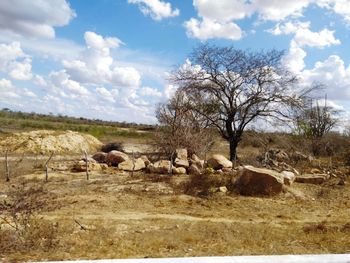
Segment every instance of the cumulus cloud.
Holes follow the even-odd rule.
[[[283,63],[294,73],[298,74],[304,69],[305,65],[304,60],[307,55],[303,47],[309,47],[322,48],[341,44],[340,40],[335,38],[334,31],[327,30],[326,28],[318,32],[313,32],[309,29],[310,27],[310,22],[301,22],[299,21],[293,22],[289,22],[278,24],[272,29],[268,30],[271,34],[276,35],[282,35],[295,34],[291,41],[289,51],[287,55],[283,59]]]
[[[318,61],[312,69],[305,70],[301,73],[302,81],[305,85],[309,85],[314,82],[319,82],[323,84],[327,87],[326,91],[331,99],[348,100],[350,99],[350,67],[345,65],[345,63],[339,56],[335,55],[330,55],[326,60],[322,61]]]
[[[138,4],[139,8],[144,15],[149,16],[153,19],[157,21],[159,21],[165,18],[174,17],[178,16],[180,13],[179,9],[175,8],[176,9],[172,9],[172,7],[170,3],[159,0],[128,0],[128,3],[134,4]]]
[[[66,96],[73,98],[77,98],[79,96],[85,96],[90,94],[90,92],[83,86],[78,82],[71,79],[69,75],[64,71],[66,70],[60,70],[62,71],[51,72],[49,76],[52,84],[58,89],[62,89],[66,92],[61,94],[64,98],[65,94],[70,94]]]
[[[13,42],[9,44],[0,44],[0,71],[8,74],[11,78],[19,80],[28,80],[32,78],[32,73],[31,71],[32,67],[31,63],[32,61],[30,57],[26,54],[22,50],[19,42]]]
[[[223,0],[219,1],[203,0],[193,0],[193,4],[198,13],[198,18],[192,18],[184,23],[188,36],[204,40],[215,38],[224,38],[232,40],[238,40],[243,36],[241,28],[236,23],[235,21],[249,17],[255,14],[263,21],[274,21],[278,22],[293,18],[302,17],[305,10],[312,5],[329,10],[343,17],[348,22],[350,22],[350,6],[347,0],[286,0],[282,1],[274,0]],[[313,46],[325,46],[329,43],[334,44],[340,43],[334,38],[333,31],[326,29],[319,32],[311,32],[307,27],[303,29],[302,23],[298,27],[297,37],[300,42],[305,45],[309,44]],[[296,25],[290,24],[285,24],[283,29],[277,28],[274,33],[281,34],[284,29],[285,34],[292,33],[288,30],[295,30]],[[322,43],[318,44],[320,39]]]
[[[117,38],[105,38],[93,32],[86,32],[84,36],[87,47],[80,56],[79,59],[70,61],[66,60],[63,61],[63,65],[67,73],[74,80],[81,83],[101,85],[106,84],[122,87],[139,87],[141,77],[138,71],[132,67],[122,67],[114,65],[116,62],[110,54],[110,49],[118,47],[122,42]]]
[[[239,0],[223,0],[219,1],[205,0],[193,0],[193,6],[197,9],[199,17],[206,18],[213,20],[225,22],[238,19],[242,19],[251,14],[253,10],[252,7],[245,3],[245,1]]]
[[[55,38],[55,32],[54,27],[67,25],[76,15],[74,11],[70,7],[66,0],[49,0],[51,1],[33,0],[29,1],[25,0],[2,0],[0,3],[0,30],[5,31],[9,31],[15,34],[23,35],[29,37]]]
[[[235,40],[241,39],[242,35],[242,31],[238,25],[232,22],[220,22],[213,20],[205,18],[201,21],[194,18],[189,19],[191,20],[185,22],[185,26],[187,30],[187,35],[193,38],[197,38],[201,40],[206,40],[215,38],[219,38]]]
[[[290,47],[289,52],[283,57],[282,62],[290,71],[294,73],[298,73],[302,71],[304,69],[305,65],[305,64],[304,60],[307,54],[304,50],[297,45],[294,41],[292,41]]]
[[[32,98],[36,97],[36,94],[32,91],[27,88],[22,89],[15,87],[11,81],[7,79],[4,78],[0,79],[0,102],[6,102],[6,100],[11,100],[12,103],[12,99],[19,101],[22,99],[26,100],[26,97],[32,97]]]
[[[142,96],[153,97],[158,97],[158,98],[162,97],[162,93],[158,90],[154,88],[148,87],[142,87],[140,90],[139,94]]]
[[[298,22],[288,22],[281,24],[277,24],[274,29],[267,30],[274,35],[280,35],[284,34],[286,35],[290,34],[294,34],[293,42],[298,46],[301,47],[305,46],[321,48],[341,44],[340,40],[335,38],[334,33],[336,32],[326,29],[326,28],[318,32],[313,32],[309,29],[310,27],[310,22],[302,22],[296,21]]]

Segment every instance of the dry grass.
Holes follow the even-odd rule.
[[[305,198],[301,199],[285,194],[272,198],[258,198],[212,192],[208,192],[209,188],[225,185],[230,189],[231,175],[219,175],[211,174],[201,177],[174,176],[170,178],[152,175],[136,174],[133,178],[128,174],[117,174],[112,170],[105,174],[92,173],[89,181],[84,180],[84,173],[68,175],[61,173],[58,181],[55,174],[51,175],[52,180],[45,184],[29,177],[18,177],[12,180],[10,184],[5,184],[1,191],[20,200],[26,200],[35,207],[35,212],[26,235],[21,236],[24,243],[16,243],[18,239],[12,229],[2,230],[0,237],[0,258],[6,261],[17,260],[52,260],[159,257],[233,255],[283,254],[318,253],[350,253],[350,223],[349,206],[350,186],[314,185],[296,184],[292,186],[295,190],[304,193]],[[23,193],[13,191],[12,185],[22,185]],[[12,197],[0,203],[9,202]],[[185,190],[194,195],[184,194]],[[197,195],[204,190],[205,195]],[[84,227],[77,225],[76,220]]]

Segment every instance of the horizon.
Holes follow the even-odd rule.
[[[101,1],[53,0],[49,2],[17,0],[5,0],[0,2],[0,108],[8,108],[13,111],[32,112],[44,114],[64,115],[118,122],[131,122],[156,125],[155,106],[169,99],[176,89],[167,79],[171,70],[185,62],[192,49],[201,43],[207,42],[217,45],[232,45],[240,49],[249,49],[256,51],[275,48],[286,52],[282,62],[290,71],[299,76],[301,85],[309,85],[315,81],[325,84],[326,88],[319,96],[320,100],[327,94],[329,105],[343,111],[342,119],[344,123],[350,120],[350,55],[347,49],[350,43],[350,9],[345,0],[312,0],[275,2],[270,0],[236,1],[227,0],[217,1],[200,0],[186,1],[164,0],[109,0]]]

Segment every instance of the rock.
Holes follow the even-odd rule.
[[[195,165],[200,169],[204,169],[204,167],[205,161],[200,159],[197,155],[193,154],[192,155],[190,160],[190,164],[194,164]]]
[[[177,167],[182,167],[187,168],[189,167],[189,163],[187,159],[182,159],[176,158],[174,162],[174,165]]]
[[[237,185],[239,193],[245,195],[274,195],[280,193],[282,190],[284,182],[284,177],[279,173],[273,170],[258,168],[251,166],[245,166],[240,176],[237,181]]]
[[[150,164],[151,164],[151,163],[147,156],[145,155],[141,155],[143,156],[139,156],[141,157],[139,158],[143,160],[146,167]]]
[[[136,158],[134,164],[133,161],[130,159],[127,160],[118,164],[118,169],[126,171],[139,171],[146,168],[145,162],[140,158],[137,159]]]
[[[298,151],[294,151],[296,152],[292,153],[291,158],[294,161],[311,160],[313,158],[310,156],[308,156]]]
[[[89,162],[88,165],[88,171],[102,171],[107,169],[109,167],[105,164],[102,164]],[[86,162],[82,160],[73,165],[72,171],[77,172],[85,172],[86,170]]]
[[[186,169],[183,167],[172,167],[172,174],[177,174],[175,175],[180,174],[186,174]]]
[[[288,186],[292,185],[295,180],[296,176],[293,172],[289,171],[282,171],[281,174],[284,178],[284,184],[286,185],[290,185]]]
[[[224,168],[232,168],[232,162],[227,159],[227,158],[222,155],[218,154],[215,154],[207,161],[207,165],[212,167],[213,169],[218,170]]]
[[[168,174],[169,172],[170,165],[170,161],[166,160],[160,160],[162,161],[158,161],[153,164],[151,164],[147,167],[149,172],[151,173],[164,174]]]
[[[226,186],[221,186],[223,187],[219,187],[219,192],[226,193],[228,192],[228,190]]]
[[[275,160],[279,161],[277,162],[282,162],[290,160],[289,159],[289,157],[287,153],[282,150],[276,150],[275,153]]]
[[[109,152],[106,157],[106,163],[111,166],[118,166],[120,162],[121,163],[129,159],[128,155],[125,154],[125,153],[113,150],[114,151]]]
[[[197,175],[201,174],[201,169],[199,169],[197,165],[193,164],[191,164],[188,169],[188,174],[193,175]]]
[[[187,149],[176,149],[176,158],[183,160],[187,160],[188,156],[188,154]]]
[[[302,175],[296,176],[296,177],[295,181],[299,183],[317,184],[321,184],[325,182],[327,177],[327,175],[325,174],[304,174]]]
[[[99,163],[106,163],[106,161],[107,153],[102,152],[99,152],[95,153],[92,157],[93,159]]]

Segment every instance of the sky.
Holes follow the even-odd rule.
[[[176,87],[168,81],[170,72],[183,64],[195,46],[207,42],[213,44],[257,51],[275,48],[286,51],[281,63],[300,78],[300,85],[308,86],[315,82],[324,83],[325,89],[316,94],[321,99],[327,94],[327,103],[343,111],[343,121],[349,121],[350,114],[350,0],[151,0],[0,0],[0,107],[18,111],[57,114],[96,119],[142,123],[156,123],[155,110],[157,104],[165,102],[174,94]]]

